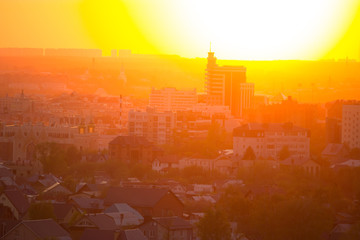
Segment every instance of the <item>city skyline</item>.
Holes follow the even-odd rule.
[[[0,239],[132,240],[360,240],[360,0],[354,0],[63,0],[0,0]]]

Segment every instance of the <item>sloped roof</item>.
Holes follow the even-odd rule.
[[[52,203],[54,212],[56,219],[64,219],[68,213],[74,206],[70,204],[64,203]]]
[[[109,145],[115,145],[132,146],[152,146],[152,145],[145,137],[135,136],[119,136],[109,142]]]
[[[68,232],[64,230],[61,226],[51,219],[42,219],[40,220],[24,220],[21,224],[25,225],[28,228],[41,239],[59,238],[63,239],[67,239],[71,240],[71,238]]]
[[[84,209],[104,209],[103,203],[105,202],[101,199],[92,198],[78,197],[73,197],[72,199],[76,204],[79,208]]]
[[[80,239],[81,240],[114,240],[115,231],[113,230],[108,230],[90,229],[85,229]]]
[[[175,229],[185,229],[192,228],[192,225],[187,221],[177,216],[173,216],[175,217],[163,217],[153,218],[154,221],[167,228],[172,230]]]
[[[130,229],[122,231],[121,231],[119,236],[118,239],[119,240],[147,240],[147,239],[144,235],[142,231],[138,229]]]
[[[126,203],[131,206],[144,207],[153,207],[163,197],[171,191],[165,189],[143,188],[129,188],[117,187],[113,187],[108,190],[105,200],[105,204],[110,205],[116,203]]]
[[[13,177],[13,173],[12,173],[11,169],[8,169],[10,168],[4,166],[0,164],[0,177],[11,177],[11,178]]]
[[[348,232],[351,228],[352,224],[342,223],[341,224],[337,224],[333,229],[331,232],[332,233],[343,233]]]
[[[104,213],[112,217],[117,225],[120,226],[124,226],[137,225],[141,224],[144,220],[144,217],[137,211],[129,206],[128,204],[124,203],[117,203],[104,210]]]
[[[94,215],[87,215],[87,218],[99,228],[99,229],[104,230],[115,230],[117,227],[113,219],[109,216],[105,214],[96,214]]]
[[[336,165],[341,166],[356,167],[360,167],[360,160],[350,159],[348,160],[343,162]]]
[[[339,154],[339,153],[342,149],[343,148],[343,144],[329,143],[322,152],[323,155],[330,155],[334,156],[338,154]]]
[[[104,188],[104,186],[99,184],[92,184],[86,183],[81,186],[79,184],[78,189],[76,192],[85,191],[83,190],[88,191],[99,191]]]
[[[128,205],[129,204],[123,203],[115,203],[108,208],[104,210],[104,213],[112,213],[116,212],[118,213],[131,212],[138,216],[142,218],[142,215],[137,211]]]
[[[63,186],[58,182],[56,182],[56,183],[47,188],[42,192],[45,193],[53,191],[57,192],[61,192],[65,194],[72,194],[72,192],[65,187]]]
[[[4,193],[20,214],[22,214],[26,213],[30,205],[27,199],[23,193],[21,191],[17,190],[5,190]]]

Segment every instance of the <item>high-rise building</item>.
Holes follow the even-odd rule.
[[[152,88],[149,99],[149,105],[154,108],[158,111],[178,111],[191,109],[195,105],[197,104],[197,100],[196,89],[190,90],[178,90],[175,88],[170,88],[156,89]]]
[[[214,56],[214,52],[208,52],[207,64],[205,81],[207,96],[207,105],[220,105],[229,106],[229,107],[233,116],[239,117],[243,116],[244,110],[248,109],[253,107],[254,101],[253,102],[254,94],[254,83],[246,83],[246,68],[243,66],[218,66],[216,62],[216,58]]]
[[[342,143],[347,144],[351,149],[354,148],[360,148],[360,104],[355,104],[353,105],[343,105],[342,110]]]

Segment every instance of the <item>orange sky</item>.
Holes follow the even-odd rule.
[[[111,49],[131,49],[136,53],[149,53],[176,54],[187,57],[205,57],[211,40],[218,57],[224,59],[308,59],[331,58],[359,58],[360,34],[360,13],[358,0],[303,0],[299,1],[273,0],[257,0],[247,1],[225,0],[221,1],[203,0],[194,1],[188,0],[74,0],[0,0],[0,47],[89,48],[101,48],[107,52]]]

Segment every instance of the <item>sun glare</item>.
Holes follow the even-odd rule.
[[[84,20],[91,34],[103,48],[110,48],[125,45],[144,52],[171,53],[189,57],[203,56],[208,49],[210,40],[213,44],[213,48],[222,59],[266,59],[317,59],[322,57],[338,42],[348,29],[359,7],[359,2],[355,0],[301,0],[296,1],[280,0],[269,1],[265,0],[225,0],[221,1],[203,0],[175,0],[171,1],[159,0],[148,1],[134,0],[119,1],[115,0],[105,0],[98,4],[94,1],[86,0],[82,3]]]

